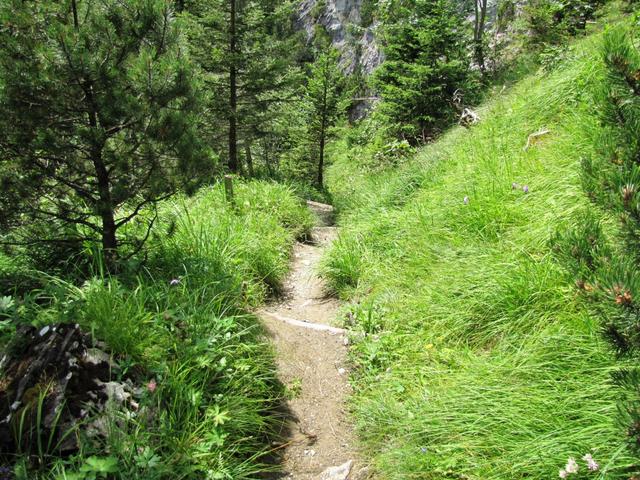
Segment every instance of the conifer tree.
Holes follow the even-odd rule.
[[[382,96],[380,111],[394,127],[395,133],[410,140],[426,140],[453,120],[456,113],[451,100],[458,89],[468,95],[473,92],[475,85],[470,70],[467,55],[467,39],[461,27],[464,23],[460,10],[449,0],[393,0],[380,12],[385,26],[382,42],[386,58],[375,74],[374,84]]]
[[[114,269],[120,244],[119,230],[145,210],[153,210],[156,202],[176,191],[179,172],[188,174],[196,164],[197,152],[191,117],[196,99],[188,60],[184,55],[170,3],[165,0],[78,0],[25,2],[21,0],[6,0],[0,8],[0,77],[2,81],[0,92],[0,172],[4,192],[11,192],[16,201],[2,207],[5,226],[15,226],[30,221],[62,226],[47,239],[23,239],[27,241],[66,241],[99,240],[108,266]],[[149,214],[146,233],[130,241],[139,249],[156,217]]]
[[[323,188],[323,176],[325,160],[326,143],[331,134],[331,130],[346,110],[348,99],[345,89],[345,78],[338,65],[339,54],[335,49],[330,49],[326,52],[321,53],[311,67],[305,90],[305,107],[308,114],[308,127],[310,138],[314,147],[312,151],[317,151],[316,170],[316,183],[319,188]]]
[[[586,191],[593,200],[602,206],[617,213],[623,221],[626,242],[636,261],[640,262],[640,181],[640,56],[623,29],[612,29],[604,38],[603,56],[606,68],[606,79],[599,94],[599,112],[603,128],[602,133],[596,140],[598,155],[585,161],[583,178]]]
[[[270,133],[269,128],[271,118],[278,114],[280,105],[289,100],[292,92],[291,86],[300,78],[294,64],[294,59],[299,47],[298,35],[294,33],[292,21],[292,3],[275,0],[193,0],[186,3],[185,8],[188,21],[188,33],[194,57],[204,72],[204,77],[209,95],[207,99],[207,112],[200,125],[208,143],[225,158],[228,169],[235,173],[242,170],[241,153],[244,149],[246,162],[252,161],[251,146],[253,141]]]
[[[590,217],[585,218],[577,231],[559,235],[557,247],[577,277],[577,285],[590,299],[608,338],[618,355],[637,360],[640,356],[640,55],[624,29],[616,28],[608,31],[604,38],[603,56],[605,75],[596,99],[602,128],[595,141],[596,154],[584,160],[582,174],[584,188],[590,199],[601,208],[620,219],[621,234],[608,238],[599,223]],[[614,381],[620,387],[622,406],[621,411],[630,444],[636,454],[640,454],[640,368],[626,367],[614,373]]]

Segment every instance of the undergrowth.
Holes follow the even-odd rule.
[[[363,445],[381,479],[473,479],[555,478],[571,456],[581,462],[580,478],[627,479],[638,473],[637,463],[627,452],[624,430],[616,422],[618,392],[611,385],[611,373],[619,366],[586,304],[575,292],[572,278],[553,257],[549,241],[560,225],[570,225],[589,203],[579,188],[580,159],[593,151],[592,137],[601,128],[593,111],[591,93],[604,76],[598,51],[602,35],[595,34],[574,44],[552,71],[542,70],[497,95],[478,111],[482,121],[469,129],[456,128],[399,165],[372,171],[369,158],[358,158],[365,150],[350,150],[344,142],[333,147],[336,160],[327,174],[329,188],[340,211],[341,236],[324,260],[324,273],[333,289],[352,301],[348,321],[356,332],[351,357],[356,367],[353,411]],[[581,458],[588,453],[601,465],[597,472],[588,471]]]
[[[305,205],[286,187],[266,182],[236,183],[235,207],[226,202],[221,186],[206,188],[193,197],[174,198],[159,205],[159,215],[144,253],[145,257],[130,261],[129,270],[116,277],[96,276],[79,284],[41,273],[32,265],[29,275],[39,286],[22,293],[9,288],[17,260],[1,256],[4,301],[0,303],[0,335],[9,336],[17,325],[28,323],[37,327],[60,322],[79,323],[98,342],[104,342],[120,367],[114,379],[128,378],[143,389],[139,409],[128,415],[112,414],[107,421],[108,436],[97,440],[86,438],[80,430],[80,453],[62,460],[55,451],[26,452],[17,458],[3,458],[12,468],[17,478],[89,479],[108,474],[109,478],[146,479],[251,479],[274,467],[267,465],[271,439],[280,428],[279,404],[285,391],[276,379],[273,353],[256,318],[245,312],[281,286],[294,240],[307,234],[313,221]]]

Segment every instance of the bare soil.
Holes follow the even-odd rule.
[[[310,202],[310,207],[325,225],[314,228],[310,243],[299,243],[295,246],[291,272],[285,284],[285,296],[258,311],[276,347],[279,378],[288,388],[291,394],[286,406],[289,413],[288,431],[282,454],[283,479],[307,480],[324,478],[349,479],[363,478],[362,465],[358,462],[353,427],[349,422],[346,401],[351,392],[348,380],[347,347],[348,342],[345,331],[330,324],[335,321],[340,305],[337,299],[327,296],[324,283],[317,273],[318,265],[324,249],[336,238],[336,227],[330,226],[332,212],[330,206]],[[354,461],[349,477],[321,475],[327,468],[342,465],[349,461]]]

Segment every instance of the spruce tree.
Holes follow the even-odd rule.
[[[292,87],[300,78],[294,64],[295,57],[300,48],[298,35],[293,32],[292,13],[293,4],[279,0],[191,0],[185,4],[185,17],[188,21],[188,33],[194,58],[203,70],[205,83],[208,91],[206,115],[202,117],[200,128],[209,144],[225,159],[227,168],[233,172],[240,172],[242,168],[241,156],[244,150],[248,168],[252,169],[252,159],[251,148],[254,141],[273,133],[271,122],[279,113],[282,104],[291,100]]]
[[[61,226],[50,233],[50,238],[24,238],[19,241],[34,242],[43,240],[55,242],[99,240],[108,268],[114,268],[122,241],[117,232],[141,213],[154,210],[155,203],[176,191],[180,174],[193,171],[197,152],[192,117],[196,98],[188,60],[184,54],[171,6],[167,0],[81,0],[25,2],[21,0],[6,0],[0,8],[0,79],[0,172],[4,192],[12,192],[13,202],[2,205],[4,226],[19,226],[29,222]],[[147,230],[136,238],[124,241],[139,249],[156,217],[151,213],[147,217]]]
[[[386,59],[375,74],[374,84],[383,99],[378,111],[391,123],[396,134],[411,140],[426,140],[453,121],[456,115],[452,100],[456,90],[462,90],[468,97],[475,89],[474,78],[470,71],[467,50],[467,37],[462,27],[464,23],[461,10],[449,0],[392,0],[381,13],[385,26],[382,41]]]
[[[316,60],[311,66],[305,90],[305,109],[308,113],[308,130],[312,145],[312,151],[316,151],[316,183],[319,188],[323,188],[323,175],[325,163],[326,143],[331,134],[332,129],[345,111],[348,104],[348,96],[345,90],[346,83],[344,75],[338,66],[339,54],[335,49],[330,49],[326,52],[319,54]]]

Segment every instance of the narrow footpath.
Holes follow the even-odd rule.
[[[345,401],[351,392],[348,380],[347,357],[348,339],[345,331],[332,325],[339,310],[339,300],[327,296],[322,279],[318,275],[318,265],[324,250],[336,238],[337,230],[333,225],[333,208],[328,205],[308,202],[310,208],[318,217],[320,226],[314,228],[310,243],[296,243],[290,275],[285,283],[285,296],[258,311],[276,347],[279,378],[287,387],[290,393],[287,407],[290,420],[282,457],[283,479],[300,480],[364,480],[369,478],[367,468],[358,462],[353,427],[349,424]]]

